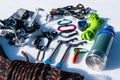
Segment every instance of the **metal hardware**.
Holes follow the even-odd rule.
[[[39,56],[41,51],[43,51],[43,55],[41,60],[40,61],[40,62],[44,59],[45,53],[49,46],[52,40],[56,38],[58,35],[59,34],[55,31],[51,32],[50,34],[50,32],[46,32],[42,33],[43,35],[37,37],[37,38],[34,43],[34,45],[35,45],[38,50],[39,48],[39,51],[37,57],[37,62],[39,60]],[[47,38],[48,40],[48,41],[47,45],[44,46],[39,43],[41,42],[43,38]]]
[[[85,8],[82,4],[79,4],[76,6],[75,7],[70,5],[71,6],[67,6],[62,8],[52,9],[47,16],[46,19],[50,19],[50,20],[53,19],[54,16],[61,15],[68,16],[72,16],[78,19],[84,19],[84,16],[88,14],[90,12],[91,8],[87,7],[89,8]],[[48,18],[49,15],[50,18]],[[48,21],[49,20],[47,20],[47,21]]]
[[[34,12],[24,9],[21,8],[18,10],[11,16],[7,19],[3,20],[0,20],[1,24],[0,29],[0,34],[3,38],[4,37],[9,40],[9,44],[11,45],[22,46],[25,44],[25,40],[29,34],[39,29],[40,27],[40,25],[38,21],[36,21],[36,17],[37,17],[39,11],[44,11],[44,9],[39,8]]]
[[[78,45],[82,45],[87,43],[87,41],[82,41],[84,42],[80,42],[76,44],[74,44],[70,43],[66,44],[68,46],[61,60],[60,59],[60,63],[59,61],[56,66],[57,68],[61,68],[68,54],[70,49],[72,48],[70,47],[77,47]]]
[[[75,42],[73,41],[78,40],[78,38],[74,38],[66,41],[60,40],[58,40],[59,43],[56,48],[50,56],[45,62],[45,64],[50,64],[58,51],[63,43],[64,44],[71,42]]]
[[[67,33],[70,32],[75,31],[76,27],[74,24],[65,24],[67,25],[59,26],[58,29],[60,32],[65,32]],[[74,27],[71,29],[62,30],[61,28],[65,27],[69,27],[70,26]]]
[[[63,32],[60,32],[59,35],[64,38],[69,38],[74,36],[78,34],[78,31],[74,31],[73,33],[67,33],[67,35],[62,35],[66,33]]]

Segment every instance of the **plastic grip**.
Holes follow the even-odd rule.
[[[62,63],[60,62],[58,63],[57,63],[56,67],[59,68],[63,67],[62,66]]]
[[[43,62],[46,64],[51,64],[51,59],[49,58]]]

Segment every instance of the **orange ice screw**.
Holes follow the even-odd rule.
[[[80,51],[77,47],[76,50],[74,54],[74,56],[72,62],[74,65],[76,61],[77,61],[79,52]]]
[[[83,48],[74,48],[74,53],[75,51],[74,56],[72,62],[74,65],[76,61],[77,61],[79,53],[80,54],[84,54],[88,52],[88,50]]]

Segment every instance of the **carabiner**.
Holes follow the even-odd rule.
[[[67,24],[63,26],[59,26],[58,29],[60,32],[66,32],[66,33],[70,32],[75,31],[76,27],[74,24]],[[72,26],[74,28],[72,29],[62,30],[61,28],[65,27],[69,27],[67,26]]]
[[[57,24],[61,26],[63,26],[67,24],[71,24],[72,22],[72,21],[68,19],[64,19],[59,21],[58,22]]]

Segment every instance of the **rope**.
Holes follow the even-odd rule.
[[[48,65],[47,64],[45,69],[45,64],[41,63],[34,63],[22,61],[21,61],[16,60],[12,62],[10,66],[4,79],[5,80],[21,80],[19,79],[26,80],[37,80],[35,79],[39,80],[39,77],[41,74],[40,72],[43,71],[41,72],[46,72],[47,69],[50,69],[50,66]],[[43,80],[44,80],[43,77],[44,75],[45,77],[45,73],[42,73],[42,75],[43,76],[41,76]]]

